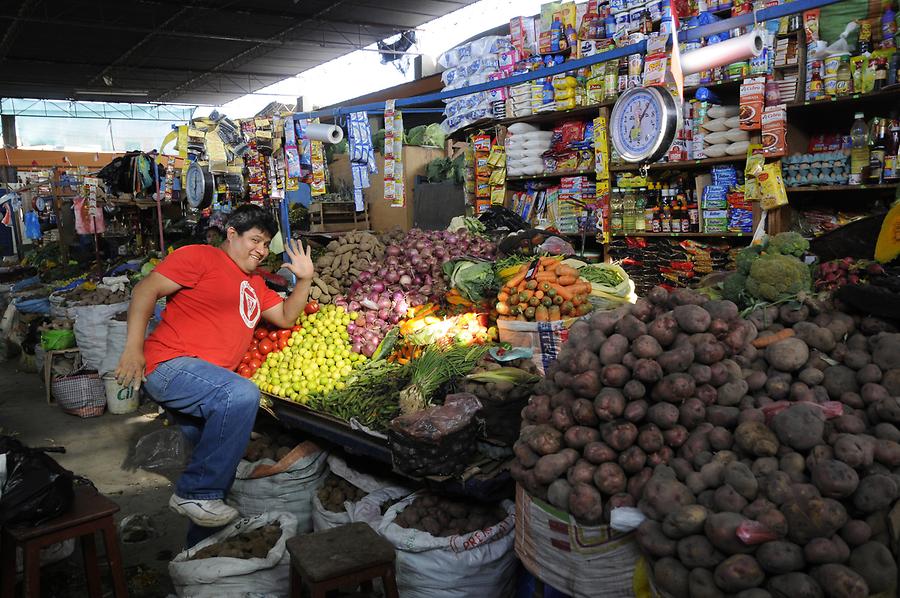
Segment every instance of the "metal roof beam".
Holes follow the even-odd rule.
[[[54,66],[85,68],[106,68],[104,64],[84,62],[73,62],[62,60],[54,60],[30,58],[11,56],[4,60],[9,63],[21,63]],[[144,71],[174,73],[182,73],[190,76],[204,73],[203,69],[195,69],[147,65],[148,66],[124,65],[118,67],[132,71]],[[221,74],[238,77],[254,77],[261,75],[272,77],[290,78],[296,76],[296,73],[264,73],[237,71],[220,71]]]
[[[27,18],[29,13],[33,12],[39,3],[39,0],[22,0],[22,4],[20,5],[16,15],[11,17],[13,21],[6,30],[0,42],[0,62],[11,47],[19,33],[19,25]]]

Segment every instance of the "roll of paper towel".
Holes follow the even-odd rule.
[[[764,43],[761,33],[756,29],[749,33],[701,48],[681,55],[681,63],[682,71],[685,76],[733,63],[743,61],[758,56],[763,49]]]
[[[306,126],[306,135],[310,140],[323,142],[333,144],[338,144],[343,140],[344,136],[342,129],[335,125],[318,124],[313,123]]]

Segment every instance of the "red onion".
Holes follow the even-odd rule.
[[[381,281],[376,281],[372,283],[371,288],[374,293],[380,293],[384,292],[385,288],[385,284]]]
[[[453,234],[448,236],[446,240],[448,244],[452,244],[451,245],[455,244],[459,241],[459,237],[457,235]]]
[[[407,275],[402,275],[404,276],[401,276],[399,281],[401,285],[407,287],[411,285],[412,283],[412,279],[411,277]]]
[[[386,295],[382,295],[377,302],[379,309],[390,309],[392,306],[392,302],[390,298]]]
[[[399,282],[400,275],[394,270],[389,270],[385,278],[387,282],[393,284]]]
[[[348,306],[350,311],[353,312],[359,311],[361,308],[361,304],[357,301],[353,300],[349,302]]]
[[[391,314],[391,313],[389,308],[381,308],[378,312],[378,316],[379,320],[386,321],[390,318]]]
[[[395,245],[389,245],[385,250],[385,254],[389,256],[401,256],[402,252],[401,248]]]

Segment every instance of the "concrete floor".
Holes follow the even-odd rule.
[[[172,512],[166,507],[179,471],[153,472],[133,467],[135,443],[147,434],[163,428],[164,423],[153,403],[143,404],[137,412],[125,415],[105,414],[99,417],[83,419],[66,414],[55,405],[47,405],[42,378],[36,374],[18,371],[16,362],[0,362],[0,433],[14,436],[29,446],[64,446],[66,454],[52,454],[64,467],[91,480],[101,492],[122,507],[116,518],[117,522],[128,515],[141,514],[148,516],[157,534],[140,542],[121,542],[130,596],[134,598],[158,598],[174,593],[167,571],[168,561],[183,548],[188,521]],[[72,556],[58,563],[45,566],[42,572],[42,598],[82,597],[86,595],[80,555],[77,548]],[[104,578],[104,596],[112,596],[111,585],[105,568],[101,568]],[[98,546],[102,554],[102,541],[98,538]]]

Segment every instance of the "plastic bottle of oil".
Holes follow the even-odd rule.
[[[855,185],[860,185],[866,180],[869,167],[869,148],[868,143],[869,131],[862,112],[857,112],[850,133],[852,142],[851,149],[851,164],[848,184]]]

